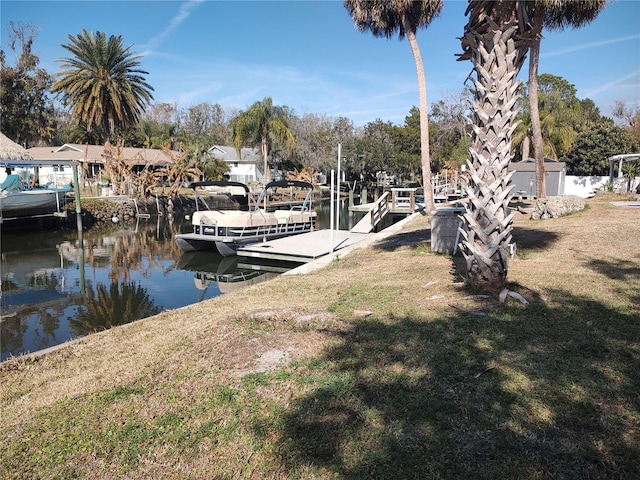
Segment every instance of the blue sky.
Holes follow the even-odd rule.
[[[147,82],[154,87],[154,102],[177,103],[181,108],[208,101],[241,110],[269,95],[276,104],[293,108],[297,114],[309,113],[348,117],[360,126],[377,119],[402,124],[411,107],[418,104],[417,80],[413,58],[407,40],[377,38],[356,30],[341,1],[226,1],[216,0],[166,1],[2,1],[0,5],[1,42],[10,65],[15,62],[7,48],[8,22],[34,24],[40,28],[32,50],[50,74],[60,70],[56,59],[71,56],[61,45],[84,29],[122,36],[126,47],[132,44],[132,52],[143,56],[141,68],[149,72]],[[610,115],[614,100],[640,103],[640,0],[619,0],[610,3],[594,22],[581,29],[546,33],[542,43],[540,73],[549,73],[563,77],[576,86],[578,98],[591,98],[605,115]],[[455,55],[460,52],[459,40],[466,22],[466,0],[447,0],[441,14],[429,27],[418,32],[418,39],[425,65],[430,103],[460,92],[471,69],[471,62],[458,62]],[[526,78],[526,63],[520,78]]]

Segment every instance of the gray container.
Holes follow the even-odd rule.
[[[448,207],[450,208],[439,208],[435,210],[429,220],[431,231],[431,251],[441,253],[456,253],[459,248],[459,243],[462,238],[458,230],[461,227],[466,230],[466,225],[460,216],[465,212],[465,208]]]

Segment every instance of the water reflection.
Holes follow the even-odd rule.
[[[92,229],[82,232],[82,246],[75,231],[49,231],[12,233],[2,230],[0,338],[2,361],[12,355],[40,350],[86,334],[126,323],[155,314],[166,309],[173,309],[201,301],[244,286],[272,278],[278,273],[265,271],[253,266],[238,266],[237,258],[226,259],[210,252],[198,252],[189,256],[183,255],[174,242],[174,236],[189,228],[186,221],[179,218],[155,217],[141,220],[132,225],[117,225],[103,229]]]
[[[106,329],[151,316],[161,312],[161,310],[150,297],[146,289],[134,282],[127,282],[119,283],[113,280],[109,286],[99,283],[94,287],[86,289],[86,293],[83,298],[82,308],[78,308],[73,317],[69,319],[69,325],[75,336],[83,336],[101,329]]]
[[[296,265],[277,263],[247,263],[255,261],[236,257],[225,258],[213,252],[194,252],[182,255],[174,240],[175,235],[192,229],[187,220],[181,216],[172,218],[160,217],[141,219],[130,225],[116,225],[100,229],[94,228],[82,232],[46,230],[12,233],[3,226],[1,248],[0,329],[1,361],[13,355],[40,350],[86,334],[126,323],[155,314],[166,309],[174,309],[273,278]],[[329,228],[328,203],[317,207],[319,228]],[[344,202],[340,228],[348,228],[352,220]]]
[[[216,287],[220,293],[226,293],[274,278],[278,274],[263,269],[258,265],[251,265],[240,263],[239,256],[225,257],[213,252],[187,252],[182,255],[178,263],[178,269],[194,272],[194,285],[204,296],[211,287]]]

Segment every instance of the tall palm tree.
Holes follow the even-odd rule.
[[[532,40],[530,50],[528,80],[529,86],[529,99],[531,115],[532,143],[536,165],[536,194],[538,198],[546,198],[546,192],[544,162],[544,148],[542,130],[538,102],[538,72],[540,49],[543,28],[554,30],[562,30],[568,26],[578,28],[585,25],[594,19],[606,5],[607,0],[537,0],[526,3],[529,14],[533,19]]]
[[[240,159],[242,146],[248,144],[252,146],[260,145],[260,149],[263,157],[266,181],[271,181],[271,175],[268,164],[268,158],[272,148],[272,142],[275,140],[285,145],[291,150],[295,150],[295,138],[288,125],[286,110],[280,106],[274,106],[271,97],[266,97],[261,101],[257,101],[245,111],[236,116],[230,121],[231,139]]]
[[[424,0],[420,1],[404,0],[345,0],[344,4],[359,30],[364,31],[370,31],[374,36],[391,38],[397,31],[400,39],[407,37],[414,59],[418,78],[420,123],[421,158],[426,211],[431,211],[435,208],[431,180],[431,167],[430,163],[426,81],[421,53],[416,38],[417,27],[426,27],[441,11],[443,4],[443,0]]]
[[[478,289],[493,294],[501,292],[506,286],[508,263],[507,245],[511,242],[513,215],[508,209],[512,188],[509,184],[513,173],[508,173],[508,166],[513,156],[511,149],[512,136],[516,127],[518,85],[517,77],[529,46],[527,36],[530,30],[524,6],[524,2],[479,0],[469,2],[466,13],[469,17],[462,39],[463,54],[459,59],[472,61],[475,76],[473,80],[475,89],[471,104],[473,125],[467,185],[469,200],[463,217],[467,226],[467,231],[462,231],[462,252],[466,260],[468,276],[472,285]]]
[[[76,36],[68,35],[70,43],[61,45],[75,56],[71,58],[58,59],[63,70],[57,73],[58,80],[52,86],[52,92],[62,94],[64,102],[71,105],[71,115],[77,123],[85,123],[88,129],[97,128],[102,130],[104,144],[109,140],[116,129],[124,129],[136,125],[145,107],[153,98],[152,94],[153,88],[146,82],[144,77],[148,72],[138,69],[140,56],[131,56],[131,46],[124,48],[122,36],[110,36],[108,40],[104,32],[89,33],[84,30]]]

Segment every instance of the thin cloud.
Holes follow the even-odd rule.
[[[192,11],[205,1],[203,0],[190,0],[182,4],[181,4],[177,14],[172,18],[167,26],[164,30],[149,41],[146,46],[149,49],[153,49],[164,42],[165,39],[174,31],[191,15]]]
[[[590,98],[599,94],[610,90],[614,87],[618,86],[622,83],[632,78],[640,76],[640,71],[636,71],[631,73],[613,81],[605,84],[586,92],[586,96]]]
[[[586,43],[569,47],[551,52],[548,52],[541,54],[541,58],[544,58],[572,53],[578,51],[589,49],[596,48],[608,45],[615,43],[626,42],[626,41],[635,40],[640,38],[640,34],[633,35],[595,42]]]

